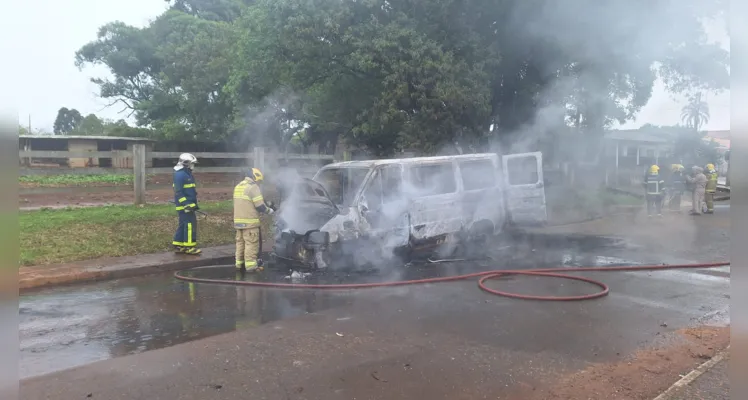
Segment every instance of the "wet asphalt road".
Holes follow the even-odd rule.
[[[20,303],[21,379],[30,378],[100,361],[172,346],[234,331],[250,332],[254,327],[310,315],[326,315],[335,326],[318,326],[319,331],[328,334],[346,329],[346,324],[366,324],[378,319],[418,321],[419,330],[455,335],[466,341],[482,343],[501,343],[514,349],[540,355],[550,349],[569,358],[550,357],[547,362],[575,366],[582,362],[602,360],[651,341],[653,335],[698,323],[728,323],[729,266],[715,270],[585,274],[608,283],[612,293],[603,300],[580,303],[540,303],[498,298],[479,291],[473,281],[407,287],[350,291],[295,291],[184,283],[174,279],[170,274],[45,290],[23,296]],[[654,262],[633,243],[602,237],[560,235],[524,235],[497,247],[488,260],[439,264],[422,263],[393,267],[385,271],[351,271],[306,277],[305,283],[370,282],[452,275],[495,269],[524,269],[575,266],[613,265]],[[522,293],[565,295],[588,293],[596,288],[578,282],[524,277],[507,277],[492,283]],[[262,275],[239,276],[231,267],[215,267],[191,271],[195,276],[228,279],[258,279],[290,282],[287,271],[268,270]],[[593,335],[591,340],[579,340],[586,335]]]

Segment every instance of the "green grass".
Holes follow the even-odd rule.
[[[30,211],[19,213],[20,239],[20,265],[40,265],[55,264],[89,259],[163,252],[171,249],[172,236],[177,225],[177,215],[172,205],[149,205],[141,207],[134,206],[114,206],[71,209]],[[201,211],[208,213],[208,218],[198,215],[198,243],[200,247],[207,247],[234,243],[235,233],[232,224],[232,206],[231,201],[201,203]],[[263,230],[268,227],[268,221],[264,221]]]
[[[63,174],[61,175],[39,176],[19,176],[19,183],[32,186],[43,187],[76,186],[111,185],[121,185],[132,184],[134,177],[131,175],[111,174],[93,175],[85,175]]]

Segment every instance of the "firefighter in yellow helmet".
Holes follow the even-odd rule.
[[[648,216],[651,217],[654,210],[656,210],[658,216],[662,216],[662,207],[664,183],[664,179],[659,174],[659,166],[655,165],[652,165],[645,176],[644,183],[646,194]]]
[[[669,209],[680,213],[682,196],[685,190],[685,178],[683,173],[684,169],[683,165],[677,164],[671,164],[671,173],[668,186],[670,193]]]
[[[718,174],[715,168],[714,164],[710,163],[706,165],[706,171],[707,183],[705,189],[705,201],[707,210],[706,211],[707,214],[714,214],[714,197],[716,192],[718,180]]]
[[[234,227],[236,231],[236,269],[252,272],[263,269],[258,263],[258,257],[261,248],[260,213],[270,214],[275,213],[272,207],[266,204],[262,193],[258,184],[264,180],[262,172],[256,168],[251,168],[244,179],[234,189],[233,197],[234,211]]]

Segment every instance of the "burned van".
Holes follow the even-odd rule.
[[[314,268],[324,268],[336,262],[359,264],[389,259],[394,256],[407,257],[415,251],[427,250],[474,240],[483,240],[501,232],[508,223],[543,223],[547,220],[541,154],[537,152],[509,155],[483,154],[342,162],[328,165],[320,169],[312,179],[298,179],[291,186],[276,215],[274,256],[277,261]]]

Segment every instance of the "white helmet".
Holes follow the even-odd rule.
[[[188,168],[192,169],[193,165],[197,163],[197,159],[193,154],[187,153],[182,153],[179,158],[178,165],[181,165]]]

